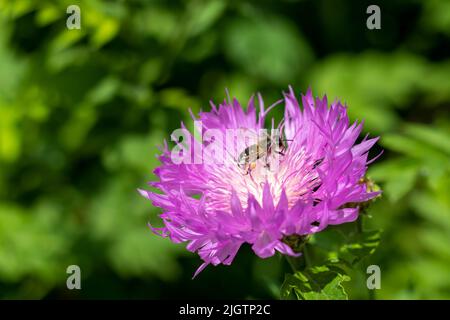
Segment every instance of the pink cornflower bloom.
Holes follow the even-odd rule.
[[[161,164],[154,172],[160,181],[148,183],[162,193],[139,190],[142,195],[152,201],[153,205],[161,208],[163,212],[160,216],[165,224],[162,228],[149,227],[157,234],[167,238],[176,243],[187,242],[187,250],[198,253],[204,262],[197,270],[196,275],[208,265],[231,264],[241,245],[249,243],[255,254],[262,258],[270,257],[277,251],[290,256],[299,255],[284,240],[290,236],[302,237],[319,232],[329,225],[336,225],[356,220],[359,212],[359,205],[377,196],[380,192],[371,192],[364,179],[368,164],[368,151],[379,138],[365,138],[357,145],[356,141],[362,130],[362,123],[355,122],[350,124],[345,106],[337,101],[328,106],[327,98],[313,98],[310,90],[301,97],[302,108],[291,87],[289,92],[284,95],[284,118],[277,127],[280,131],[280,152],[275,153],[275,147],[279,145],[268,139],[272,144],[263,158],[254,159],[244,168],[237,158],[228,157],[220,163],[209,161],[194,161],[190,163],[175,163],[166,142],[159,159]],[[262,99],[259,95],[259,110],[258,114],[253,97],[249,101],[247,109],[243,109],[237,100],[225,101],[217,107],[213,103],[211,112],[201,112],[193,119],[201,122],[201,132],[215,128],[225,136],[227,129],[244,129],[255,133],[264,128],[266,117],[272,107],[265,110]],[[210,141],[197,142],[191,135],[191,142],[198,148],[207,146]]]

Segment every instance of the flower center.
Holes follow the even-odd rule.
[[[251,193],[262,206],[263,190],[266,182],[269,185],[274,204],[277,205],[284,189],[287,197],[289,209],[296,204],[300,199],[305,198],[316,188],[320,185],[319,176],[315,169],[314,162],[311,158],[306,155],[304,148],[289,148],[282,153],[271,152],[249,163],[244,167],[242,164],[232,160],[222,165],[210,166],[207,168],[210,173],[210,178],[205,193],[208,205],[206,205],[212,209],[230,212],[231,196],[233,188],[238,197],[243,208],[246,208],[249,195]]]

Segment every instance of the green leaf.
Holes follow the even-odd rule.
[[[425,143],[416,140],[412,138],[401,135],[393,134],[387,134],[382,137],[381,143],[390,149],[414,158],[422,159],[427,161],[430,160],[435,163],[439,163],[448,160],[448,157],[437,149]]]
[[[54,201],[43,201],[37,205],[25,211],[19,206],[12,204],[0,203],[0,242],[2,246],[0,253],[0,281],[15,282],[21,281],[26,282],[28,277],[33,277],[37,285],[40,281],[45,287],[63,280],[63,272],[69,260],[72,235],[70,231],[69,223],[58,213],[61,208],[56,205]]]
[[[410,203],[415,212],[428,221],[429,221],[450,230],[450,208],[449,204],[439,197],[438,198],[438,194],[429,192],[414,192],[411,197]],[[447,198],[448,196],[448,189],[443,191],[444,193],[447,192]]]
[[[176,256],[187,251],[182,247],[153,234],[147,226],[150,216],[148,201],[139,196],[132,188],[136,186],[134,180],[124,175],[117,179],[109,181],[104,189],[95,199],[90,210],[93,214],[89,215],[87,226],[96,240],[104,243],[103,248],[109,263],[117,273],[125,277],[138,276],[157,276],[162,279],[168,281],[179,276],[181,272],[180,267],[176,260]],[[153,217],[156,217],[157,210],[153,210]]]
[[[120,25],[118,21],[114,19],[104,17],[101,21],[96,30],[92,35],[91,38],[92,43],[97,47],[100,47],[110,41],[116,36],[120,29]]]
[[[200,110],[200,104],[198,100],[194,97],[190,96],[186,90],[179,88],[174,87],[165,89],[160,92],[160,97],[161,103],[165,106],[172,108],[177,109],[186,113],[187,114],[190,107],[194,111]]]
[[[285,83],[293,80],[309,65],[312,60],[313,55],[311,49],[302,36],[294,26],[284,20],[275,17],[259,18],[254,21],[251,19],[240,19],[232,21],[228,26],[225,33],[225,52],[232,62],[244,69],[244,71],[256,77],[279,83]]]
[[[214,0],[212,1],[208,1],[204,3],[194,3],[193,8],[195,18],[192,22],[193,24],[190,31],[192,37],[203,32],[216,22],[220,17],[223,13],[226,7],[226,2],[222,1]]]
[[[162,43],[168,43],[176,35],[176,31],[179,21],[180,23],[178,12],[175,10],[158,6],[153,6],[136,12],[132,20],[133,29],[141,36],[149,36],[153,37],[158,41]]]
[[[376,181],[382,181],[386,183],[383,185],[384,193],[391,201],[396,202],[404,196],[414,187],[417,177],[421,171],[423,165],[422,161],[416,159],[412,159],[408,157],[401,157],[383,162],[369,169],[368,176],[372,178]]]
[[[287,274],[281,289],[281,295],[282,299],[288,299],[294,294],[298,300],[347,300],[348,297],[342,284],[342,282],[351,280],[349,276],[345,274],[342,270],[332,265],[325,265],[308,268],[304,271],[299,271],[294,274]]]
[[[409,168],[416,167],[418,171],[421,165],[421,160],[402,157],[399,157],[394,159],[390,159],[376,164],[376,166],[369,167],[367,176],[371,178],[376,181],[382,181],[382,182],[391,180],[393,176],[394,176],[405,168]]]
[[[441,32],[450,35],[450,2],[443,0],[431,0],[423,3],[424,5],[423,19],[422,23],[428,28],[436,32]]]
[[[89,102],[95,105],[100,104],[106,103],[112,99],[120,86],[120,80],[112,76],[108,76],[103,79],[94,87],[87,93],[87,98]]]
[[[42,8],[38,11],[36,17],[36,21],[39,26],[45,26],[50,24],[53,23],[59,19],[64,15],[65,11],[59,10],[60,9],[56,6],[52,4],[44,4]]]
[[[354,265],[359,262],[366,257],[373,254],[377,248],[380,242],[381,230],[372,230],[370,231],[365,231],[361,233],[355,233],[349,242],[343,245],[339,250],[338,257],[348,262],[352,265]]]
[[[432,253],[436,256],[446,260],[450,262],[450,248],[447,243],[450,243],[450,234],[445,228],[435,227],[431,227],[423,228],[419,236],[419,240],[423,246],[427,249],[428,252]]]
[[[450,135],[435,127],[431,127],[419,124],[406,124],[406,133],[411,136],[431,146],[433,146],[444,152],[450,154]]]
[[[420,168],[416,166],[410,167],[405,167],[401,169],[391,176],[387,182],[385,186],[385,192],[389,199],[395,202],[399,200],[411,190],[414,186]]]
[[[314,235],[309,243],[324,253],[325,257],[324,259],[327,259],[333,263],[338,263],[344,267],[352,267],[366,257],[374,253],[379,244],[382,231],[380,230],[370,230],[359,232],[356,227],[356,223],[351,223],[327,228],[326,230]]]

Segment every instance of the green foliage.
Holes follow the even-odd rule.
[[[308,243],[303,251],[303,256],[295,259],[301,259],[300,263],[290,263],[297,270],[292,274],[287,274],[284,282],[281,287],[281,298],[285,299],[294,298],[304,300],[316,299],[331,300],[339,300],[348,298],[348,294],[342,282],[347,282],[352,280],[352,287],[357,280],[356,286],[361,286],[365,285],[365,280],[363,284],[357,277],[363,273],[365,273],[364,262],[369,257],[374,254],[380,243],[381,232],[378,230],[362,231],[362,219],[354,223],[348,224],[344,228],[338,227],[332,227],[323,232],[314,235]]]
[[[293,76],[303,71],[312,59],[312,54],[310,49],[296,29],[284,20],[277,17],[267,16],[262,17],[258,15],[256,17],[242,18],[230,22],[225,34],[225,52],[235,64],[239,66],[248,74],[280,84],[283,84],[294,80]],[[284,46],[284,50],[278,49]],[[263,56],[260,52],[264,52]]]
[[[293,292],[298,300],[347,300],[348,297],[342,285],[342,282],[351,280],[348,276],[344,274],[338,268],[331,265],[324,265],[322,266],[312,267],[303,271],[299,271],[293,274],[287,274],[281,289],[281,295],[283,299],[288,299]]]
[[[396,213],[389,222],[380,220],[388,235],[397,223],[402,223],[402,228],[395,228],[392,246],[397,249],[391,251],[399,253],[399,260],[389,262],[391,272],[388,274],[387,285],[380,293],[383,298],[446,298],[450,289],[450,284],[446,270],[449,262],[447,248],[444,244],[449,242],[450,226],[450,204],[448,194],[450,183],[450,155],[448,143],[450,136],[445,121],[444,125],[430,126],[418,124],[405,124],[400,132],[382,138],[382,144],[399,155],[392,158],[371,169],[370,174],[375,180],[383,182],[386,195],[391,203],[385,203],[387,210]],[[396,291],[395,287],[405,287],[403,291]],[[386,255],[389,248],[382,248]],[[411,239],[409,243],[406,239]]]
[[[385,298],[450,299],[449,263],[450,207],[450,105],[449,13],[447,0],[413,1],[378,1],[382,11],[382,30],[368,31],[365,26],[367,3],[345,0],[337,6],[331,1],[241,1],[203,0],[141,1],[60,0],[56,1],[0,0],[0,298],[58,298],[73,297],[126,298],[190,297],[277,298],[284,279],[283,296],[305,299],[318,298]],[[219,102],[225,98],[225,87],[245,104],[252,93],[261,90],[267,104],[272,104],[289,85],[303,92],[310,86],[316,95],[327,94],[330,101],[338,97],[346,102],[351,121],[365,119],[365,133],[382,136],[374,155],[383,148],[385,152],[369,169],[369,176],[382,188],[383,196],[372,204],[364,218],[364,229],[384,231],[362,231],[354,223],[333,227],[313,236],[307,246],[307,268],[283,277],[289,266],[277,257],[265,260],[258,259],[248,250],[241,250],[232,266],[205,269],[195,281],[190,280],[201,259],[180,246],[153,235],[147,227],[147,222],[160,226],[159,211],[137,193],[136,189],[155,177],[152,172],[158,165],[157,148],[183,120],[190,126],[189,107],[195,112],[209,109],[208,100]],[[66,266],[77,263],[82,269],[82,291],[68,291],[65,286]],[[381,269],[382,289],[369,293],[366,287],[366,267],[376,263]],[[66,7],[75,3],[81,7],[81,30],[66,29]],[[275,107],[274,117],[281,115]]]
[[[378,230],[374,230],[372,231],[367,231],[353,235],[349,241],[340,248],[338,254],[338,259],[341,260],[348,261],[352,266],[359,262],[364,258],[374,253],[380,242],[380,238],[381,232]]]

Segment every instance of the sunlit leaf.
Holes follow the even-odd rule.
[[[226,29],[225,40],[225,51],[229,58],[237,65],[250,74],[270,80],[279,83],[285,83],[293,80],[312,60],[312,52],[300,33],[290,24],[276,17],[267,17],[256,20],[244,19],[233,20]]]
[[[406,124],[406,132],[415,138],[439,149],[445,152],[450,155],[450,134],[444,132],[438,128],[432,127],[427,126],[419,124]]]
[[[294,274],[287,274],[281,289],[281,297],[285,299],[289,298],[293,292],[298,300],[346,300],[348,297],[342,284],[342,282],[351,280],[351,279],[340,270],[336,268],[324,265],[316,267],[309,268],[304,271],[299,271]]]
[[[353,265],[357,263],[366,257],[373,254],[377,248],[380,242],[381,234],[381,230],[373,230],[354,234],[349,240],[350,240],[342,246],[339,250],[338,255],[340,259],[344,259],[348,261]]]
[[[226,2],[219,0],[208,1],[199,3],[195,6],[193,14],[195,17],[192,22],[193,24],[190,30],[192,36],[196,35],[202,32],[209,27],[221,16],[224,11],[226,7]]]

